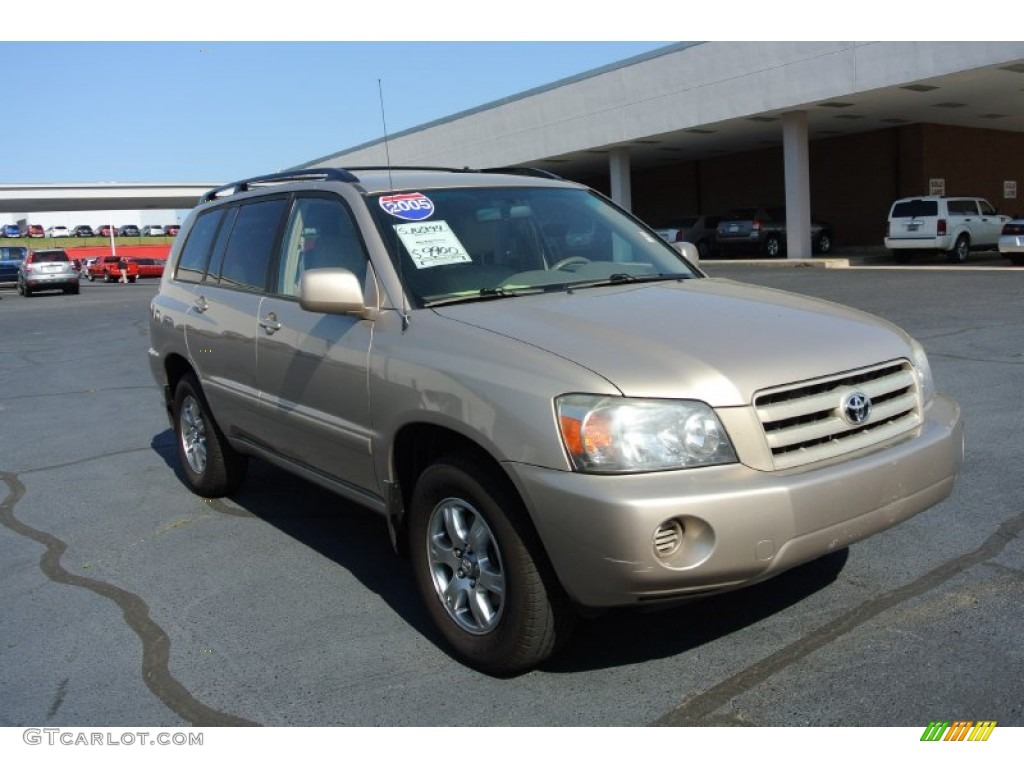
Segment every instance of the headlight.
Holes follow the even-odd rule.
[[[936,391],[929,362],[926,354],[923,348],[916,340],[912,340],[913,353],[912,354],[912,360],[918,379],[918,383],[921,394],[923,405],[927,405],[935,395]]]
[[[575,394],[556,398],[556,409],[562,439],[576,470],[590,472],[638,472],[674,469],[737,462],[736,456],[725,431],[711,407],[698,401],[650,400]]]

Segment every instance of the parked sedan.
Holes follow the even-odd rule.
[[[110,237],[114,231],[112,225],[102,224],[93,229],[96,236],[105,237]]]
[[[22,227],[20,231],[21,237],[40,238],[45,237],[45,231],[41,224],[27,224]]]
[[[17,238],[21,236],[20,230],[18,226],[14,224],[10,224],[2,226],[2,236],[8,238]]]
[[[141,232],[142,236],[164,236],[165,232],[162,226],[158,225],[146,225]]]
[[[130,261],[134,262],[137,266],[139,278],[148,277],[160,277],[163,275],[165,263],[163,259],[139,257],[129,257]]]
[[[61,249],[45,249],[30,252],[19,267],[17,278],[17,289],[19,294],[29,298],[35,291],[49,290],[61,290],[65,293],[79,294],[79,276],[66,252]]]
[[[0,246],[0,284],[7,283],[17,283],[18,271],[21,264],[27,256],[27,248],[20,246]]]
[[[1007,257],[1014,266],[1024,266],[1024,219],[1018,218],[1005,223],[998,241],[999,253]]]
[[[167,235],[173,237],[177,235],[180,230],[180,225],[178,224],[165,225],[164,230]]]
[[[661,226],[653,227],[662,238],[671,243],[690,242],[697,246],[699,258],[703,260],[710,257],[717,252],[717,229],[721,216],[694,215],[681,217],[667,221]]]
[[[94,236],[93,229],[87,225],[77,225],[71,232],[71,236],[76,237],[85,238]]]
[[[117,236],[140,237],[140,232],[138,226],[130,224],[119,227],[116,233]]]
[[[722,251],[755,250],[770,258],[783,257],[786,238],[786,211],[784,207],[751,206],[734,208],[722,217],[717,229],[718,246]],[[833,244],[832,228],[829,224],[815,220],[812,215],[811,234],[812,252],[824,255],[831,252]]]
[[[47,236],[51,238],[65,237],[69,237],[70,233],[67,227],[57,225],[59,226],[51,226],[47,231]]]

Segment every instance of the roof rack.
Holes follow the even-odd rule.
[[[479,169],[479,173],[501,173],[505,174],[527,176],[557,180],[563,180],[563,177],[549,171],[540,168],[528,167],[507,166],[505,167],[495,167]]]
[[[293,181],[305,181],[312,180],[358,182],[357,178],[347,170],[342,168],[324,167],[288,171],[258,176],[227,184],[209,191],[200,198],[200,203],[212,202],[221,194],[230,190],[232,194],[248,191],[252,185],[263,183],[283,183]]]

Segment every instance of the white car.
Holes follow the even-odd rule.
[[[1024,267],[1024,219],[1019,218],[1010,221],[1005,224],[998,242],[998,249],[1000,254],[1007,257],[1014,266]]]
[[[148,225],[143,227],[141,232],[142,236],[165,236],[165,231],[161,225]]]
[[[890,210],[884,244],[899,258],[904,258],[915,252],[945,252],[950,262],[965,263],[970,251],[995,249],[1004,225],[1010,220],[1010,216],[1002,215],[985,199],[976,197],[922,196],[896,200]]]
[[[69,237],[70,233],[67,227],[63,226],[52,226],[47,229],[47,236],[51,238],[64,237]]]

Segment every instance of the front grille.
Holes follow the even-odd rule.
[[[772,455],[775,469],[785,469],[828,459],[883,443],[918,427],[922,423],[916,374],[908,361],[895,361],[860,370],[763,391],[755,395],[754,405]],[[853,425],[844,418],[841,407],[845,397],[854,393],[866,394],[871,400],[870,414],[863,423]]]

